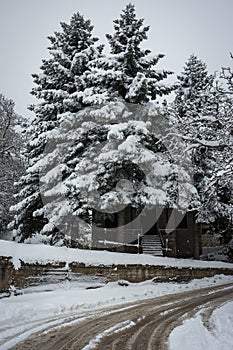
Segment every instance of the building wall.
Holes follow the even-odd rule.
[[[169,209],[164,209],[158,221],[158,225],[160,229],[166,248],[165,255],[169,257],[186,258],[194,257],[194,258],[198,259],[201,253],[201,225],[195,223],[195,212],[188,212],[185,214],[181,214],[175,210]]]
[[[200,225],[195,224],[195,212],[190,212],[183,214],[181,212],[167,208],[163,209],[157,208],[153,208],[144,215],[139,215],[137,220],[137,212],[133,209],[128,207],[126,210],[119,213],[115,223],[119,227],[108,228],[93,226],[93,248],[115,249],[118,245],[124,245],[133,243],[136,244],[140,235],[145,234],[158,234],[157,226],[162,237],[164,248],[165,246],[165,255],[169,257],[188,258],[193,257],[198,259],[201,253],[201,229]],[[104,227],[104,222],[101,223]],[[157,219],[157,225],[155,223]]]

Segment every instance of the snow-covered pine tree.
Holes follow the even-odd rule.
[[[149,30],[149,26],[143,27],[144,19],[137,19],[134,5],[128,4],[121,14],[119,19],[114,20],[114,35],[106,34],[110,47],[110,54],[99,58],[91,63],[92,71],[87,73],[87,80],[91,80],[93,88],[84,96],[84,100],[91,101],[95,104],[102,98],[102,101],[108,101],[116,98],[120,98],[125,101],[131,103],[139,104],[154,100],[159,96],[167,95],[172,91],[172,87],[166,86],[162,81],[173,72],[164,70],[156,70],[155,67],[159,60],[165,56],[162,54],[152,55],[150,50],[144,50],[140,47],[143,41],[147,39],[147,33]]]
[[[28,123],[26,131],[28,142],[24,154],[28,164],[27,173],[20,180],[18,185],[22,188],[17,197],[18,203],[11,209],[16,213],[15,220],[13,224],[15,228],[15,239],[18,241],[24,241],[28,238],[37,233],[44,234],[43,229],[48,222],[45,214],[42,209],[43,205],[40,192],[39,179],[43,170],[42,164],[47,161],[44,158],[44,147],[63,117],[66,111],[78,112],[83,106],[77,94],[87,88],[83,79],[83,74],[88,68],[88,62],[93,59],[101,53],[103,46],[95,47],[94,45],[98,39],[94,38],[92,34],[93,27],[89,20],[85,20],[81,14],[77,13],[73,15],[69,24],[61,23],[62,31],[54,33],[54,36],[49,37],[51,44],[49,51],[51,58],[42,61],[41,73],[32,75],[37,86],[32,90],[32,94],[41,101],[37,104],[30,107],[35,114],[34,119]],[[52,226],[48,234],[48,226],[46,232],[48,235],[42,239],[48,243],[53,244],[64,238],[64,234],[59,234],[58,230]]]
[[[147,28],[142,28],[142,20],[136,19],[134,6],[128,4],[120,20],[125,25],[121,53],[111,53],[110,58],[101,57],[101,47],[97,51],[89,50],[95,56],[90,63],[85,65],[86,71],[76,81],[69,93],[59,85],[59,93],[56,88],[47,90],[33,90],[43,98],[43,103],[35,107],[36,119],[29,133],[35,133],[35,124],[38,136],[32,137],[30,145],[36,156],[28,169],[28,190],[33,184],[32,199],[33,204],[36,195],[41,204],[34,206],[29,216],[24,215],[28,211],[22,210],[23,216],[28,218],[28,236],[32,233],[41,232],[44,240],[52,244],[59,240],[64,245],[64,232],[72,236],[73,227],[80,243],[83,243],[82,237],[76,233],[81,223],[91,223],[94,209],[107,211],[103,215],[111,216],[107,210],[127,205],[140,209],[146,205],[159,205],[187,209],[189,203],[195,201],[196,192],[191,184],[188,172],[183,167],[179,168],[161,142],[159,127],[166,131],[161,120],[155,118],[158,112],[155,104],[147,102],[172,91],[159,83],[171,72],[157,72],[153,67],[162,56],[153,57],[149,55],[149,50],[144,51],[139,48],[141,41],[146,38]],[[117,183],[127,180],[132,182],[134,188],[128,190]],[[41,219],[39,226],[29,232],[33,220]],[[18,220],[19,233],[17,237],[22,240],[23,227]],[[21,202],[16,208],[21,210],[26,202]],[[54,117],[51,122],[49,118],[49,109]],[[55,67],[62,64],[55,59]],[[30,183],[32,176],[37,176],[35,181]],[[154,119],[159,123],[153,128]],[[121,23],[116,25],[120,32]],[[82,58],[82,52],[75,57]],[[136,105],[126,103],[136,101]],[[43,204],[41,200],[41,191],[43,196]],[[52,54],[58,55],[55,49]],[[39,187],[38,182],[39,176],[41,181]],[[141,78],[146,83],[141,84]],[[103,106],[98,104],[108,102]],[[82,220],[77,222],[76,217]]]
[[[232,158],[233,150],[233,121],[232,117],[233,113],[233,72],[231,66],[222,68],[219,81],[216,85],[216,94],[218,97],[218,106],[217,113],[219,117],[220,126],[222,137],[221,139],[222,149],[214,154],[217,160],[217,167],[214,175],[212,179],[212,191],[210,191],[210,198],[209,202],[211,203],[211,199],[215,199],[215,220],[211,226],[214,232],[221,233],[223,238],[223,242],[227,243],[233,239],[233,156]],[[233,60],[233,55],[230,54],[231,59]],[[233,244],[232,240],[230,244]]]
[[[228,216],[228,221],[232,214],[232,188],[229,176],[230,167],[229,160],[229,156],[232,152],[232,143],[230,133],[232,127],[232,123],[229,112],[229,99],[227,109],[224,94],[217,87],[214,76],[208,74],[206,65],[200,60],[196,56],[192,55],[186,64],[182,73],[178,78],[179,82],[175,100],[173,104],[173,115],[177,121],[177,126],[182,133],[184,139],[187,144],[187,153],[192,156],[194,168],[194,183],[198,191],[200,197],[201,205],[198,212],[197,220],[200,222],[212,223],[215,227],[215,223],[221,221]]]
[[[197,55],[192,54],[189,58],[185,65],[181,74],[177,76],[178,82],[176,86],[175,96],[175,104],[176,110],[180,117],[190,115],[190,117],[195,116],[199,113],[203,114],[203,110],[206,110],[207,106],[210,107],[210,92],[213,86],[214,76],[208,74],[207,67],[205,63],[196,56]]]
[[[92,225],[93,209],[107,211],[101,215],[108,218],[108,223],[114,215],[108,212],[114,209],[117,214],[119,206],[129,205],[139,210],[145,205],[165,205],[183,209],[188,207],[186,194],[193,203],[195,190],[190,184],[190,177],[183,167],[180,173],[180,182],[175,180],[178,170],[165,147],[161,146],[159,128],[166,132],[163,126],[163,122],[154,130],[153,125],[157,111],[156,104],[147,102],[170,92],[171,88],[159,84],[170,72],[157,72],[153,67],[163,55],[155,56],[149,55],[149,50],[144,51],[140,49],[140,42],[146,38],[146,34],[149,28],[142,28],[143,20],[136,20],[134,5],[128,5],[119,20],[115,21],[116,34],[109,37],[112,50],[110,57],[100,57],[89,63],[90,71],[85,72],[86,89],[78,94],[84,104],[91,106],[76,113],[65,113],[59,133],[60,140],[54,149],[52,166],[41,179],[44,184],[44,195],[47,201],[44,209],[49,215],[49,223],[60,228],[67,224],[67,233],[72,236],[72,226],[79,244],[85,241],[78,232],[78,226],[86,223]],[[132,192],[123,191],[120,186],[116,189],[117,184],[124,180],[132,181],[134,188]],[[147,180],[143,181],[144,176],[140,166],[145,167],[144,171],[150,174]],[[182,184],[185,194],[177,200],[176,192],[181,193]],[[143,77],[144,84],[135,84],[139,77]],[[156,175],[155,166],[162,172]],[[62,176],[65,168],[66,176]],[[63,157],[58,156],[64,151]],[[138,104],[126,103],[130,101]]]

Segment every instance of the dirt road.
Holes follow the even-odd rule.
[[[89,315],[83,319],[80,319],[77,324],[41,333],[34,334],[33,337],[15,347],[14,350],[77,350],[82,349],[89,350],[94,348],[101,350],[163,350],[167,349],[167,341],[171,330],[182,322],[184,318],[193,316],[199,309],[205,307],[205,312],[203,315],[203,322],[208,328],[208,319],[214,309],[223,303],[228,300],[233,300],[233,284],[226,285],[185,292],[147,300],[121,306],[103,309],[101,313]]]

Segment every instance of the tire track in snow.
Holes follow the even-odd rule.
[[[229,299],[233,299],[233,284],[218,286],[174,294],[133,303],[126,308],[119,307],[109,308],[104,310],[98,314],[94,314],[87,319],[81,320],[78,324],[71,326],[62,328],[52,331],[47,334],[37,333],[35,337],[27,340],[13,349],[17,350],[79,350],[83,349],[97,339],[99,340],[95,342],[95,349],[128,350],[150,349],[163,350],[167,349],[167,338],[173,328],[182,322],[185,315],[195,312],[199,307],[217,300]],[[107,330],[113,330],[117,325],[124,324],[126,321],[135,323],[132,327],[125,329],[123,328],[116,333]]]

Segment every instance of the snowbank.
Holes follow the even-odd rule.
[[[210,329],[207,329],[204,325],[202,319],[201,312],[198,313],[194,318],[187,320],[180,326],[174,329],[170,336],[169,341],[169,350],[187,349],[192,350],[223,350],[231,350],[233,343],[233,331],[232,333],[233,325],[233,302],[229,302],[214,311],[210,319]]]
[[[61,262],[69,263],[74,262],[84,263],[88,266],[92,266],[105,265],[105,266],[134,264],[149,265],[157,266],[176,267],[180,268],[184,267],[199,268],[224,268],[233,269],[233,264],[220,262],[211,262],[188,259],[180,259],[160,257],[155,257],[144,254],[130,254],[116,253],[105,251],[96,251],[90,250],[74,249],[63,247],[56,247],[44,245],[24,244],[0,240],[0,256],[8,257],[12,257],[12,261],[16,269],[20,268],[20,259],[26,263],[39,263],[43,264]]]

